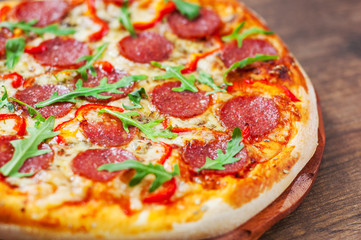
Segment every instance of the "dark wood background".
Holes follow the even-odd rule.
[[[320,97],[326,133],[326,145],[323,160],[315,183],[309,194],[297,210],[277,224],[262,236],[261,240],[280,239],[361,239],[361,0],[244,0],[245,4],[257,12],[267,21],[270,28],[281,36],[309,75]]]

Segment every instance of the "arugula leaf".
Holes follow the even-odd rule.
[[[129,125],[131,125],[137,127],[150,139],[155,142],[159,142],[158,141],[155,137],[160,137],[173,139],[173,138],[177,137],[177,133],[174,133],[167,129],[159,131],[157,130],[153,130],[152,128],[157,125],[163,122],[164,120],[165,119],[160,119],[153,121],[150,122],[146,124],[143,124],[131,118],[131,117],[141,115],[137,112],[129,112],[121,113],[116,111],[112,111],[107,109],[103,109],[99,111],[99,114],[104,113],[108,113],[119,118],[122,121],[124,130],[129,133]]]
[[[27,159],[33,157],[45,154],[51,152],[51,149],[47,149],[39,150],[38,145],[47,139],[52,138],[59,134],[59,132],[54,132],[53,129],[54,129],[55,117],[51,116],[43,122],[40,126],[36,127],[28,127],[27,130],[30,136],[28,138],[11,141],[11,143],[15,149],[12,159],[0,168],[0,172],[5,176],[16,177],[25,177],[33,175],[32,173],[18,173],[19,170]]]
[[[134,160],[126,160],[126,161],[118,163],[104,164],[98,168],[99,171],[106,170],[112,172],[127,169],[135,169],[136,173],[134,177],[130,180],[129,186],[133,187],[141,182],[147,175],[152,174],[156,177],[149,189],[149,192],[153,192],[157,189],[164,183],[170,180],[175,176],[179,175],[179,167],[177,163],[175,166],[173,172],[168,172],[165,170],[163,165],[157,164],[153,165],[151,162],[147,165],[138,161]]]
[[[23,38],[12,38],[14,39],[9,39],[7,40],[5,45],[6,51],[6,67],[9,69],[13,69],[14,67],[18,62],[21,56],[24,52],[25,46],[25,39]]]
[[[218,154],[217,159],[213,160],[208,157],[207,156],[206,161],[204,165],[199,169],[198,168],[198,172],[204,169],[223,170],[225,169],[224,165],[229,164],[236,162],[240,160],[240,158],[235,158],[234,156],[240,152],[244,147],[243,143],[241,143],[243,137],[242,136],[242,132],[237,126],[233,131],[232,137],[230,141],[227,144],[226,153],[225,153],[220,149],[219,148],[217,152]]]
[[[196,18],[200,15],[200,11],[201,7],[198,5],[192,3],[186,2],[182,0],[172,0],[172,1],[176,6],[177,10],[183,15],[185,16],[190,20],[192,20]],[[164,1],[167,2],[168,2],[168,0]]]
[[[133,26],[131,22],[129,9],[128,8],[128,0],[125,0],[123,4],[122,3],[120,19],[119,20],[121,23],[127,30],[133,38],[137,37],[137,35]]]
[[[239,31],[243,28],[246,23],[246,21],[241,22],[236,28],[235,28],[231,34],[224,36],[221,38],[222,40],[227,42],[237,39],[239,35]]]
[[[214,81],[211,76],[211,75],[205,72],[201,71],[199,76],[198,81],[214,89],[214,91],[208,92],[205,94],[208,95],[213,94],[217,92],[227,92],[226,89],[223,89],[218,86],[214,83]]]
[[[185,68],[183,65],[178,66],[174,67],[164,65],[158,62],[152,61],[151,64],[157,67],[164,69],[167,73],[165,75],[159,76],[154,77],[154,80],[176,78],[181,81],[182,85],[180,87],[174,88],[171,90],[178,92],[186,91],[187,90],[193,92],[198,92],[198,90],[194,84],[195,80],[196,80],[193,74],[188,77],[190,78],[186,78],[181,72],[181,70]]]
[[[127,106],[123,104],[123,106],[124,108],[129,110],[130,109],[141,109],[144,107],[140,104],[140,100],[141,100],[143,96],[143,98],[147,98],[147,95],[144,88],[139,88],[141,89],[136,90],[131,93],[128,94],[129,99],[135,104],[132,106]]]
[[[11,97],[10,99],[13,101],[17,102],[18,103],[27,107],[28,108],[28,112],[31,117],[34,117],[35,120],[38,120],[35,122],[35,126],[39,126],[41,124],[39,123],[45,122],[45,118],[34,108],[27,104],[15,98]],[[35,117],[34,116],[35,114]]]
[[[76,90],[60,95],[58,95],[58,92],[54,92],[52,96],[48,99],[39,103],[35,104],[35,108],[42,108],[51,104],[59,102],[70,102],[75,103],[79,101],[74,98],[79,97],[83,97],[92,96],[99,99],[107,99],[112,96],[104,96],[99,94],[106,92],[113,93],[122,93],[124,92],[117,89],[128,86],[133,82],[146,79],[148,77],[144,75],[137,75],[133,76],[125,76],[119,81],[112,84],[107,84],[107,78],[105,77],[101,80],[99,85],[93,88],[83,87],[83,80],[78,80],[76,84]]]
[[[242,46],[242,41],[249,36],[255,34],[263,34],[267,35],[274,34],[274,32],[270,31],[269,31],[255,27],[253,27],[251,28],[246,30],[241,34],[237,37],[238,47],[241,48]]]
[[[263,62],[276,59],[280,58],[278,56],[268,55],[256,54],[255,57],[249,57],[235,63],[224,73],[224,82],[228,85],[232,85],[232,83],[227,82],[225,79],[229,72],[237,68],[242,68],[251,64],[258,61],[262,61]]]
[[[38,20],[34,20],[27,22],[27,23],[23,21],[16,23],[9,22],[5,21],[0,23],[0,27],[4,27],[9,29],[12,33],[16,27],[17,28],[21,29],[27,34],[29,34],[29,32],[33,32],[39,35],[43,35],[45,33],[52,33],[59,36],[67,35],[72,34],[76,32],[74,29],[66,28],[68,29],[60,29],[58,24],[52,24],[45,27],[34,27],[32,26],[38,22]]]
[[[237,40],[238,46],[238,48],[241,48],[243,43],[243,40],[249,36],[255,34],[267,34],[265,35],[273,34],[273,32],[262,29],[261,28],[253,27],[244,31],[243,33],[239,34],[240,30],[242,29],[246,22],[247,21],[243,21],[240,25],[237,26],[233,32],[229,35],[222,37],[223,42],[224,41],[228,41]]]
[[[14,106],[13,104],[8,101],[8,97],[7,90],[3,84],[2,86],[4,89],[4,93],[0,100],[0,109],[4,107],[7,107],[10,112],[14,112],[15,111]]]
[[[87,61],[86,64],[75,70],[76,72],[80,74],[82,79],[87,80],[88,80],[88,76],[87,72],[88,68],[90,72],[93,76],[96,76],[96,71],[94,67],[93,66],[94,62],[100,58],[104,52],[108,45],[108,43],[105,43],[98,47],[96,51],[98,51],[93,55],[80,57],[76,62]]]

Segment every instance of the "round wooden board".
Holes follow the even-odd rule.
[[[224,235],[213,239],[214,240],[253,240],[258,238],[275,224],[295,210],[302,202],[310,190],[316,178],[319,167],[321,162],[325,144],[325,133],[323,123],[322,114],[319,102],[318,103],[319,125],[318,138],[319,136],[319,143],[315,153],[312,158],[298,175],[290,186],[269,206],[247,222],[236,229]]]

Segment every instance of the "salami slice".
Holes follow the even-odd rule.
[[[36,103],[44,101],[50,98],[53,93],[57,91],[59,95],[69,92],[69,90],[67,87],[60,85],[34,85],[23,90],[16,92],[15,97],[16,98],[21,101],[24,102],[33,107]],[[69,112],[70,112],[72,108],[76,104],[72,103],[69,103],[63,102],[65,103],[56,103],[45,107],[37,109],[42,116],[46,118],[53,115],[57,118],[60,118],[64,116]],[[26,106],[20,105],[27,114],[28,112]]]
[[[80,153],[73,159],[72,164],[72,169],[74,173],[95,181],[104,182],[108,181],[116,177],[120,173],[118,172],[98,171],[97,169],[101,166],[105,164],[122,162],[129,159],[136,160],[135,156],[131,153],[125,150],[116,148],[112,148],[108,149],[90,149]]]
[[[230,139],[224,138],[210,142],[206,142],[198,140],[194,140],[187,142],[183,149],[183,153],[182,155],[185,162],[188,163],[191,168],[191,170],[195,172],[205,164],[207,156],[208,157],[213,160],[217,158],[218,154],[217,152],[220,148],[225,154],[226,150],[228,140]],[[201,173],[209,173],[225,175],[230,174],[234,174],[240,171],[250,163],[250,160],[248,156],[247,152],[244,147],[235,157],[239,158],[240,160],[234,163],[226,164],[224,170],[202,170]]]
[[[63,68],[76,68],[81,66],[86,63],[83,61],[77,63],[77,59],[84,56],[90,55],[90,51],[86,43],[80,42],[74,39],[70,38],[62,38],[58,37],[58,38],[47,40],[41,43],[40,46],[44,46],[45,51],[32,53],[32,55],[36,60],[36,61],[42,65]]]
[[[230,100],[224,105],[220,112],[220,118],[224,125],[226,127],[233,130],[236,126],[242,129],[248,124],[250,129],[250,136],[261,136],[269,132],[274,129],[277,125],[279,121],[280,115],[279,111],[275,103],[272,99],[262,97],[254,96],[240,96],[242,97],[237,97]]]
[[[55,1],[25,1],[21,3],[16,7],[15,12],[15,17],[20,20],[27,22],[34,20],[38,20],[35,26],[42,27],[48,25],[52,23],[58,22],[64,18],[68,12],[70,8],[69,2],[62,0]]]
[[[210,97],[201,91],[197,92],[192,92],[188,91],[178,92],[173,91],[172,89],[181,86],[181,82],[168,82],[161,85],[156,86],[151,94],[151,101],[161,113],[180,118],[189,118],[194,117],[201,114],[206,111],[210,103]]]
[[[24,173],[36,173],[40,171],[40,170],[47,169],[52,161],[53,161],[54,156],[54,152],[49,152],[49,153],[34,157],[27,159],[19,170],[19,172]],[[1,167],[6,164],[6,163],[12,159],[14,152],[14,148],[10,142],[17,139],[16,138],[15,136],[4,136],[0,138],[0,167]],[[43,150],[44,149],[51,149],[49,145],[44,143],[40,145],[39,144],[39,149]]]
[[[85,120],[80,123],[80,127],[84,135],[88,138],[91,143],[98,145],[110,147],[114,147],[124,145],[130,142],[138,131],[137,127],[129,127],[129,134],[124,130],[122,122],[119,119],[108,114],[101,114],[103,115],[96,116],[94,120]]]
[[[135,62],[142,63],[148,63],[152,61],[163,61],[169,58],[169,57],[172,52],[173,48],[173,44],[164,37],[157,33],[151,32],[144,32],[139,34],[136,38],[129,36],[122,39],[119,43],[119,50],[122,55],[128,59]]]
[[[185,17],[178,12],[171,13],[168,18],[168,22],[173,32],[178,36],[182,38],[188,39],[203,38],[209,37],[213,35],[220,29],[221,25],[221,20],[217,13],[209,9],[201,8],[199,17],[194,20],[190,20]]]
[[[265,40],[259,39],[244,39],[243,43],[241,48],[238,48],[237,42],[233,41],[225,45],[221,54],[221,58],[226,67],[229,67],[236,62],[243,60],[245,58],[249,57],[253,57],[257,54],[272,55],[278,55],[277,51],[270,43]]]
[[[123,77],[128,75],[126,72],[118,71],[114,69],[110,72],[108,72],[99,68],[96,68],[97,75],[95,76],[91,75],[88,71],[88,79],[87,81],[83,81],[83,86],[86,87],[92,88],[98,86],[99,86],[101,80],[105,77],[107,77],[107,83],[111,84],[117,82],[123,78]],[[107,96],[111,96],[111,98],[107,99],[98,99],[94,97],[91,96],[86,98],[89,102],[106,103],[120,99],[125,97],[132,91],[134,87],[134,83],[130,84],[132,85],[125,87],[117,89],[124,92],[122,93],[100,93],[100,95]]]

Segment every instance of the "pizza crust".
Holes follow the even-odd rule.
[[[174,224],[174,228],[170,231],[154,232],[148,232],[134,236],[122,236],[122,239],[195,239],[219,236],[228,232],[243,224],[261,211],[274,201],[288,187],[314,154],[318,143],[318,123],[317,102],[314,89],[310,80],[305,73],[301,66],[297,63],[306,79],[309,94],[303,93],[304,97],[308,96],[309,110],[309,121],[304,126],[300,128],[298,134],[291,142],[295,147],[290,156],[296,157],[298,160],[288,173],[282,180],[275,184],[268,190],[262,193],[255,199],[239,208],[235,209],[226,203],[220,198],[213,199],[205,203],[210,210],[206,212],[199,221],[180,224]],[[2,236],[7,236],[7,239],[21,240],[34,239],[58,239],[66,240],[85,239],[83,240],[93,239],[90,235],[77,233],[65,232],[55,232],[44,228],[24,227],[7,224],[0,224],[0,231]],[[109,235],[104,239],[120,239],[117,237]]]
[[[154,232],[148,231],[134,235],[123,235],[120,239],[189,239],[211,237],[219,236],[232,230],[244,223],[261,211],[274,201],[292,182],[298,174],[312,157],[316,149],[318,142],[318,123],[317,102],[314,89],[310,80],[296,59],[296,68],[298,68],[305,79],[306,84],[305,88],[299,88],[297,94],[302,100],[302,105],[301,109],[305,110],[304,114],[307,113],[308,117],[301,122],[297,123],[298,132],[289,143],[289,146],[294,146],[293,150],[289,153],[289,157],[295,159],[293,165],[285,175],[280,180],[266,186],[265,190],[259,193],[257,197],[238,207],[234,207],[222,198],[215,198],[203,203],[208,209],[199,220],[186,223],[174,223],[171,230]],[[60,239],[64,240],[69,239],[82,239],[87,240],[96,238],[94,234],[88,233],[71,232],[63,229],[59,230],[52,230],[46,227],[14,225],[15,224],[0,223],[0,235],[4,236],[8,239]],[[106,239],[119,239],[119,236],[115,236],[111,233],[100,233]],[[274,169],[275,173],[279,174],[283,174],[282,169]],[[256,14],[258,19],[265,25],[263,20]],[[236,3],[233,1],[229,0],[230,5]],[[209,3],[213,1],[205,1]]]

